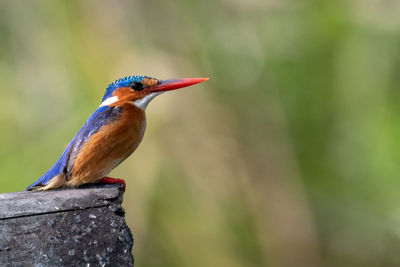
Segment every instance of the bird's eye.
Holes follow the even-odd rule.
[[[130,87],[136,91],[140,91],[144,89],[144,85],[140,82],[132,82],[130,85]]]

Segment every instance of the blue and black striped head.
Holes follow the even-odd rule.
[[[112,96],[113,96],[114,91],[120,88],[125,87],[130,87],[136,91],[140,91],[144,89],[145,87],[144,82],[143,84],[144,79],[147,80],[156,80],[156,79],[146,76],[126,76],[115,81],[108,86],[105,94],[103,97],[102,101]]]

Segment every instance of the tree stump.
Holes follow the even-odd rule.
[[[121,206],[123,195],[121,184],[95,184],[73,189],[62,189],[47,191],[28,191],[0,194],[0,266],[133,266],[133,258],[131,251],[133,244],[132,234],[124,219],[124,211]]]

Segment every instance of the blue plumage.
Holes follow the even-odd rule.
[[[68,177],[73,167],[74,161],[79,151],[89,139],[92,135],[96,133],[104,126],[118,119],[118,118],[122,111],[122,107],[116,107],[104,106],[98,108],[90,117],[74,138],[69,144],[57,162],[41,177],[26,189],[28,190],[35,186],[39,185],[43,185],[47,183],[50,179],[57,175],[64,173]]]

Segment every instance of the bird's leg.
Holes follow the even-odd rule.
[[[125,192],[126,186],[126,182],[122,179],[108,177],[104,177],[102,178],[97,182],[100,183],[111,184],[118,183],[122,183],[123,185],[123,192]]]

